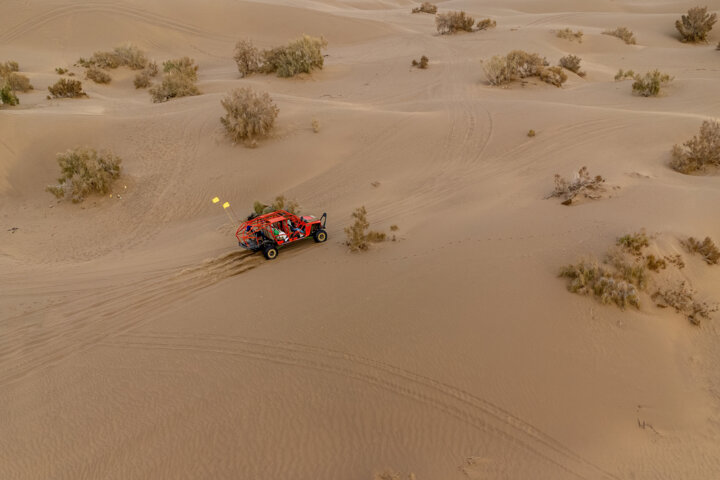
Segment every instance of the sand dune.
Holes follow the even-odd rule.
[[[12,0],[0,20],[0,61],[15,59],[36,88],[0,114],[0,478],[217,478],[368,479],[386,467],[419,479],[716,479],[720,473],[720,355],[717,317],[696,328],[675,312],[645,304],[624,311],[566,291],[557,269],[585,255],[601,256],[618,236],[644,228],[654,236],[658,254],[682,253],[688,266],[677,275],[691,280],[701,299],[720,301],[720,269],[685,253],[678,240],[688,236],[720,238],[718,176],[684,176],[668,168],[672,144],[685,142],[720,111],[718,33],[713,31],[708,45],[686,45],[677,40],[673,21],[694,4],[686,2],[443,1],[439,6],[497,20],[497,29],[440,37],[431,15],[409,13],[415,2],[388,0],[85,2]],[[157,61],[189,54],[198,62],[200,95],[153,105],[147,91],[133,88],[134,71],[117,69],[109,86],[83,80],[88,99],[46,100],[47,87],[59,78],[54,69],[125,42],[133,42]],[[290,246],[273,263],[238,250],[232,222],[209,200],[217,195],[244,216],[254,200],[268,201],[280,194],[298,200],[306,213],[328,213],[328,243]],[[80,145],[111,150],[123,159],[124,173],[110,196],[60,204],[43,189],[58,176],[55,154]],[[290,80],[261,74],[240,79],[231,55],[236,41],[248,37],[265,49],[304,34],[323,35],[329,40],[324,70]],[[231,144],[222,131],[220,100],[230,89],[247,85],[270,94],[281,110],[274,133],[254,149]],[[480,61],[514,49],[538,52],[554,64],[568,52],[582,57],[585,78],[573,74],[561,89],[533,80],[498,89],[486,83]],[[608,180],[604,199],[566,207],[547,199],[556,172],[568,177],[585,165]],[[353,209],[365,204],[374,229],[398,225],[397,241],[380,244],[363,254],[350,254],[342,241]],[[657,99],[632,96],[630,82],[612,80],[619,68],[644,72],[658,67],[676,78]],[[637,46],[600,33],[623,24],[636,33]],[[582,44],[556,38],[552,29],[583,29]],[[431,58],[427,71],[409,67],[422,54]]]

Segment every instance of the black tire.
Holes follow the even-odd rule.
[[[274,246],[264,247],[263,253],[264,257],[269,260],[273,260],[273,259],[277,258],[278,253],[278,249]]]
[[[313,237],[316,243],[324,243],[327,239],[327,232],[321,229],[316,231]]]

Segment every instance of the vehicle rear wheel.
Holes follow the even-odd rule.
[[[266,259],[271,260],[276,258],[278,254],[278,251],[276,247],[272,246],[264,248],[263,253]]]
[[[314,235],[314,241],[318,243],[322,243],[326,241],[327,239],[327,234],[325,230],[319,229],[321,230],[316,231]]]

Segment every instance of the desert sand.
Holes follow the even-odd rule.
[[[438,36],[432,15],[409,13],[416,3],[405,0],[26,1],[7,0],[0,15],[0,61],[16,60],[36,88],[0,116],[0,479],[194,478],[367,480],[387,469],[420,479],[720,479],[720,330],[716,318],[696,327],[670,309],[660,310],[649,301],[625,311],[567,291],[557,269],[585,255],[601,255],[618,236],[645,228],[667,252],[684,254],[687,274],[703,299],[720,298],[720,267],[710,267],[678,247],[683,236],[720,238],[718,176],[684,176],[668,168],[671,147],[695,135],[702,121],[720,115],[720,28],[714,29],[706,46],[680,43],[673,24],[695,1],[437,1],[441,11],[463,9],[476,18],[493,17],[498,27],[482,32]],[[131,41],[158,62],[187,54],[198,62],[200,95],[154,104],[145,90],[135,90],[130,69],[113,70],[109,86],[82,80],[88,99],[47,100],[47,86],[57,81],[56,67],[72,67],[78,58]],[[328,243],[290,246],[271,262],[238,249],[234,224],[210,198],[229,201],[237,215],[247,215],[254,200],[270,201],[278,194],[298,200],[304,213],[328,214]],[[110,196],[58,202],[43,189],[58,176],[56,154],[81,145],[111,150],[123,159],[124,173]],[[290,79],[260,74],[241,79],[232,58],[235,42],[246,37],[265,49],[304,34],[323,35],[329,42],[324,70]],[[220,125],[221,97],[240,85],[270,93],[280,110],[274,134],[254,149],[231,144]],[[570,52],[583,58],[584,79],[573,74],[561,89],[533,80],[500,88],[487,84],[480,61],[514,49],[540,53],[553,63]],[[556,173],[569,177],[583,165],[608,179],[608,196],[566,207],[548,196]],[[352,210],[364,204],[373,229],[398,224],[397,241],[373,245],[369,252],[350,253],[343,241]],[[676,77],[657,99],[632,96],[629,82],[612,80],[619,68],[645,71],[657,68]],[[627,45],[601,31],[624,25],[636,33],[638,45]],[[551,31],[567,27],[585,32],[582,44],[557,38]],[[423,54],[431,59],[427,71],[409,65]],[[720,1],[702,2],[718,12]]]

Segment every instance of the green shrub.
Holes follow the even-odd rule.
[[[301,73],[310,73],[315,69],[322,69],[324,64],[324,60],[322,52],[327,46],[327,41],[322,37],[313,37],[304,35],[298,39],[291,42],[286,46],[274,48],[263,52],[263,63],[260,70],[266,73],[276,73],[278,77],[291,77]]]
[[[234,89],[220,102],[227,113],[220,120],[226,130],[227,135],[235,142],[243,142],[247,144],[267,135],[274,126],[274,122],[279,112],[279,108],[273,103],[271,98],[267,93],[257,94],[250,87]]]
[[[627,44],[636,44],[636,40],[632,31],[625,27],[619,27],[613,30],[606,30],[601,33],[607,35],[613,36],[621,39]]]
[[[576,74],[582,77],[586,76],[584,72],[580,70],[581,58],[575,55],[567,55],[559,59],[559,65],[564,68],[571,71]]]
[[[682,15],[680,20],[675,21],[675,26],[681,36],[681,41],[690,43],[707,42],[707,35],[712,29],[717,20],[717,14],[714,13],[710,14],[707,13],[707,7],[695,7],[688,10],[687,15]]]
[[[387,238],[385,233],[369,230],[370,225],[367,219],[367,212],[364,206],[355,210],[351,215],[355,222],[350,226],[345,228],[345,232],[347,237],[346,244],[353,252],[361,250],[363,251],[368,249],[371,243],[383,242]]]
[[[570,28],[566,28],[561,30],[556,31],[556,37],[572,41],[577,41],[580,43],[582,43],[583,32],[580,30],[573,32]]]
[[[644,76],[636,75],[633,77],[635,81],[632,86],[633,93],[637,94],[644,97],[657,96],[660,92],[661,87],[671,82],[673,78],[671,76],[662,73],[658,70],[653,70],[655,71],[647,72]]]
[[[4,105],[14,106],[19,104],[19,100],[12,89],[8,83],[2,83],[0,87],[0,103]]]
[[[451,34],[460,31],[464,31],[471,32],[475,20],[471,17],[466,15],[465,11],[449,11],[451,12],[438,14],[436,16],[436,25],[437,31],[441,34]]]
[[[91,67],[86,70],[86,77],[96,83],[101,84],[107,84],[111,82],[111,78],[105,71],[100,69],[96,67]]]
[[[720,123],[717,121],[704,121],[700,129],[700,133],[688,141],[684,143],[682,147],[678,145],[674,146],[672,152],[672,159],[670,165],[676,171],[686,174],[703,171],[708,167],[720,167]]]
[[[114,181],[120,176],[121,168],[121,159],[110,153],[98,154],[94,149],[81,147],[58,155],[57,160],[62,174],[58,179],[58,185],[49,186],[45,189],[60,199],[70,195],[73,203],[81,202],[89,195],[94,193],[105,194],[109,192]]]
[[[424,13],[435,14],[438,10],[437,6],[429,2],[422,2],[421,6],[419,7],[413,8],[411,13]]]
[[[710,237],[706,237],[702,242],[690,236],[688,239],[682,242],[683,246],[690,252],[700,254],[705,262],[710,265],[712,265],[720,263],[720,251]]]
[[[491,28],[495,28],[497,24],[496,25],[496,21],[489,18],[485,18],[487,19],[479,20],[476,25],[476,28],[478,31],[487,30]]]
[[[82,90],[82,83],[77,80],[61,78],[53,85],[47,88],[53,98],[76,98],[88,95]]]
[[[415,60],[412,60],[411,65],[417,67],[421,69],[426,69],[428,66],[429,60],[427,56],[423,55],[422,57],[421,55],[420,61]]]

